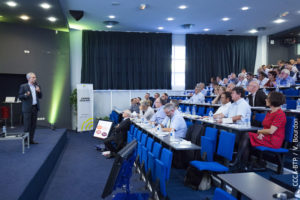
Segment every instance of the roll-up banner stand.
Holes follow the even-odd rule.
[[[77,84],[77,130],[78,132],[87,131],[93,130],[93,106],[94,102],[93,91],[93,84]]]

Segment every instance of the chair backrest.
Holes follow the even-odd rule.
[[[162,148],[162,145],[156,142],[154,142],[153,149],[153,151],[152,152],[156,159],[157,157],[159,160],[161,151]]]
[[[137,139],[136,137],[137,141],[139,141],[140,143],[142,136],[142,131],[141,130],[137,130]]]
[[[260,122],[264,122],[263,121],[266,115],[265,113],[256,113],[255,116],[255,120]]]
[[[235,134],[229,132],[223,131],[220,132],[217,154],[225,158],[230,161],[232,160],[232,156],[235,142]]]
[[[297,101],[295,100],[286,100],[287,108],[288,109],[296,109],[296,105]]]
[[[132,124],[130,126],[130,132],[133,136],[134,132],[135,126]]]
[[[203,116],[205,111],[205,107],[199,107],[197,113],[197,115],[202,116]]]
[[[210,162],[214,161],[213,160],[214,150],[215,152],[214,147],[215,146],[214,143],[215,143],[213,139],[205,136],[201,136],[201,157],[203,158],[204,153],[206,153],[206,160]]]
[[[189,120],[185,120],[187,128],[188,128],[193,125],[193,122]]]
[[[136,127],[134,127],[133,134],[134,138],[138,139],[137,138],[137,136],[138,128]]]
[[[286,118],[285,133],[285,141],[290,142],[288,143],[292,142],[293,138],[294,129],[295,117],[287,116]]]
[[[167,170],[166,173],[166,180],[169,180],[171,167],[173,155],[173,153],[169,150],[165,148],[163,148],[162,151],[160,161],[163,162]]]
[[[185,105],[184,104],[180,104],[179,107],[180,107],[182,112],[185,112]]]
[[[299,90],[290,88],[291,89],[287,89],[283,90],[283,94],[284,94],[288,96],[298,96],[299,94]]]
[[[204,130],[203,132],[204,128],[203,125],[197,124],[193,124],[193,126],[189,127],[187,131],[185,139],[192,142],[193,144],[200,145],[201,135],[202,137]]]
[[[147,138],[148,137],[146,133],[145,135],[143,132],[142,136],[141,141],[142,146],[146,146]]]
[[[216,188],[214,194],[213,200],[237,200],[237,199],[228,193],[223,190],[219,188]]]
[[[213,147],[213,151],[217,150],[216,149],[217,137],[218,129],[210,127],[206,127],[205,132],[205,136],[211,138],[214,143]]]
[[[148,151],[152,151],[152,149],[154,141],[152,138],[148,137],[147,141],[147,145],[146,146]]]

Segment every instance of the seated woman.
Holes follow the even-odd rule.
[[[253,147],[259,146],[263,146],[273,148],[281,148],[284,140],[285,135],[285,131],[286,117],[284,112],[282,111],[280,106],[285,103],[285,97],[282,93],[272,91],[266,99],[266,105],[270,107],[271,111],[267,113],[265,118],[262,123],[263,128],[256,133],[251,132],[243,135],[239,144],[239,148],[238,159],[242,156],[243,164],[247,165],[250,150],[249,141]]]
[[[212,104],[221,104],[221,93],[222,95],[225,91],[227,89],[223,86],[219,86],[217,90],[217,96],[213,99]]]
[[[263,86],[265,87],[276,87],[276,79],[277,73],[274,71],[269,71],[268,74],[268,78],[269,78],[268,82]]]

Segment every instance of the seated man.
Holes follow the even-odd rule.
[[[245,96],[245,92],[243,88],[241,87],[235,87],[232,91],[231,96],[234,103],[232,103],[227,112],[226,112],[222,114],[221,115],[222,120],[219,120],[219,122],[228,123],[237,122],[241,122],[242,118],[245,118],[246,116],[251,117],[251,109],[249,105],[245,100],[244,98]]]
[[[164,106],[164,111],[166,115],[166,117],[163,121],[161,125],[163,129],[162,130],[166,132],[171,132],[173,129],[175,133],[175,137],[185,138],[186,133],[187,129],[186,123],[184,119],[177,109],[176,111],[174,104],[170,103],[169,103]]]
[[[261,107],[265,107],[266,105],[266,99],[267,97],[265,93],[261,90],[259,90],[259,85],[257,81],[251,81],[248,86],[247,88],[250,93],[248,96],[249,104],[249,105],[254,107],[256,106]]]
[[[293,78],[291,77],[290,76],[290,71],[287,69],[283,69],[280,74],[280,78],[279,76],[276,81],[277,82],[277,86],[284,86],[288,87],[292,85],[295,85],[295,82]]]
[[[157,124],[161,124],[164,119],[166,116],[166,115],[163,109],[165,102],[161,97],[159,98],[157,98],[154,103],[155,103],[155,106],[157,110],[155,114],[154,114],[150,120],[153,123],[157,125]]]
[[[127,131],[129,130],[130,126],[130,117],[131,113],[130,110],[125,110],[122,115],[123,119],[119,124],[112,129],[109,135],[105,140],[104,138],[105,149],[109,151],[111,151],[104,154],[102,155],[104,155],[108,158],[110,158],[114,156],[116,152],[117,152],[123,148],[126,144],[127,140]]]
[[[163,99],[163,104],[169,103],[170,101],[170,100],[167,93],[163,93],[161,96],[162,101]]]
[[[233,83],[235,86],[237,84],[239,80],[238,79],[237,77],[236,79],[236,74],[235,73],[231,73],[230,76],[229,83]]]
[[[228,110],[231,105],[231,93],[229,92],[225,92],[221,94],[221,102],[222,104],[214,114],[213,116],[215,120],[216,119],[223,117],[221,115],[221,114],[228,113]]]
[[[240,81],[236,84],[236,86],[240,86],[244,88],[246,88],[247,80],[245,77],[246,76],[242,73],[241,72],[238,76],[238,80]]]
[[[205,97],[201,92],[200,88],[198,87],[195,88],[195,92],[194,95],[187,101],[190,103],[194,103],[192,104],[199,103],[204,103],[205,101]]]
[[[230,83],[227,85],[226,92],[231,92],[234,87],[235,89],[235,84],[234,83]]]
[[[154,110],[150,105],[149,101],[142,101],[140,106],[140,110],[139,117],[141,118],[145,118],[146,120],[150,120],[151,118],[154,114]]]
[[[198,87],[200,91],[205,97],[207,94],[207,90],[205,88],[205,84],[203,83],[199,83],[196,85],[197,89]]]
[[[133,112],[139,113],[139,106],[137,98],[132,98],[131,101],[131,105],[130,110],[133,114]]]

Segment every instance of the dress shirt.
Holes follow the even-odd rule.
[[[261,88],[270,80],[268,78],[264,78],[261,82],[260,80],[259,83],[260,88]]]
[[[200,91],[198,94],[194,94],[188,101],[190,103],[194,103],[192,104],[199,103],[204,103],[205,101],[205,97]]]
[[[167,116],[165,118],[162,123],[162,125],[166,128],[173,128],[175,131],[175,137],[185,138],[186,133],[187,129],[186,123],[184,119],[181,114],[180,114],[178,110],[175,110],[174,114],[171,119]]]
[[[133,114],[133,112],[139,113],[139,105],[135,104],[132,104],[130,108],[130,110]]]
[[[226,117],[231,118],[235,116],[237,116],[242,115],[240,116],[244,117],[248,114],[250,117],[251,115],[251,108],[247,102],[246,102],[244,98],[240,98],[239,100],[231,104],[231,106],[229,108],[227,113],[223,113]],[[242,121],[240,120],[238,120],[237,123]]]
[[[152,107],[148,106],[147,110],[145,111],[140,110],[140,116],[141,118],[145,118],[146,120],[150,120],[154,114],[154,109]]]
[[[231,102],[226,103],[228,104],[222,104],[214,114],[219,114],[224,113],[222,114],[227,113],[228,113],[228,110],[231,105]]]
[[[34,85],[33,84],[29,84],[30,90],[31,90],[32,98],[32,105],[36,105],[37,103],[36,94],[36,90]]]
[[[238,82],[236,86],[239,86],[245,88],[247,84],[247,79],[245,79],[243,80]]]
[[[164,111],[164,106],[160,106],[162,107],[158,108],[156,113],[151,117],[150,121],[155,122],[157,124],[161,124],[164,119],[166,116],[165,112]]]
[[[205,96],[207,95],[207,91],[208,90],[204,89],[200,92]]]
[[[293,78],[289,76],[285,79],[278,78],[276,81],[277,85],[280,86],[288,86],[295,85],[295,82]]]

